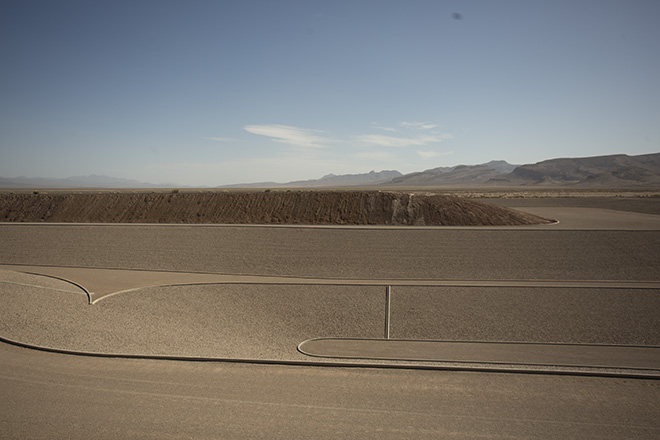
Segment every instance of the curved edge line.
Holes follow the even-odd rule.
[[[324,340],[369,341],[380,341],[389,342],[393,341],[406,342],[429,342],[462,343],[501,344],[532,345],[550,345],[559,346],[563,345],[578,346],[626,347],[629,348],[645,348],[658,349],[660,346],[645,346],[623,345],[599,344],[572,344],[550,343],[529,343],[482,341],[457,341],[423,340],[387,339],[377,339],[371,338],[367,339],[353,338],[329,338],[314,338],[306,340],[297,345],[297,349],[301,354],[312,357],[330,359],[348,359],[401,362],[434,362],[461,363],[470,364],[475,363],[489,365],[518,365],[532,367],[579,368],[632,370],[643,371],[655,371],[660,373],[660,369],[655,368],[615,366],[595,365],[572,365],[543,363],[521,362],[488,361],[470,360],[450,360],[396,359],[391,357],[345,356],[335,356],[319,354],[312,354],[303,350],[302,345],[308,342]]]
[[[565,288],[562,286],[545,286],[541,285],[531,286],[517,285],[515,281],[503,280],[512,284],[483,286],[478,284],[461,284],[457,282],[454,284],[449,283],[427,284],[399,284],[391,283],[392,280],[385,280],[381,283],[370,281],[379,281],[377,280],[368,280],[368,283],[360,283],[359,280],[348,280],[349,282],[308,283],[294,282],[234,281],[219,281],[199,282],[177,283],[157,284],[121,290],[105,294],[92,301],[90,294],[88,292],[89,304],[93,305],[106,298],[120,294],[132,292],[144,289],[153,288],[191,286],[232,285],[245,285],[284,286],[288,285],[293,286],[328,286],[367,287],[386,287],[390,286],[405,287],[463,287],[467,288],[476,287],[499,288],[545,288],[556,289]],[[642,284],[650,282],[642,281],[629,281],[639,285],[624,286],[606,286],[592,285],[572,286],[576,288],[593,289],[629,289],[652,290],[657,288]],[[442,342],[477,342],[490,343],[494,342],[501,343],[522,343],[524,342],[506,341],[439,341]],[[62,278],[57,278],[76,285],[86,291],[84,287],[80,286],[75,283]],[[341,279],[331,279],[326,278],[327,281],[341,281]],[[600,345],[598,344],[574,344],[577,345]],[[576,281],[577,283],[581,282],[585,282],[589,283],[589,281]],[[622,281],[614,281],[611,283],[618,283]],[[286,275],[280,278],[288,278]],[[540,282],[546,282],[546,280],[540,280]],[[568,345],[569,344],[557,343],[558,344]],[[421,341],[431,341],[429,340],[418,340]],[[642,347],[651,347],[649,346],[639,346]],[[594,281],[597,283],[602,281]],[[387,338],[393,340],[397,339]]]
[[[124,359],[133,359],[209,363],[230,363],[264,365],[276,365],[309,367],[373,369],[415,370],[490,373],[521,374],[568,376],[604,377],[649,380],[660,380],[660,375],[630,372],[581,371],[573,370],[539,370],[519,368],[506,368],[495,366],[484,367],[467,365],[463,366],[434,365],[394,364],[381,364],[350,362],[333,362],[257,359],[226,358],[156,355],[125,354],[98,352],[89,352],[60,349],[19,342],[0,336],[0,342],[23,348],[51,353],[84,357],[90,357]]]
[[[227,285],[241,285],[252,286],[256,285],[267,286],[331,286],[336,287],[340,286],[353,287],[381,287],[385,285],[372,283],[366,284],[340,283],[306,283],[284,282],[271,282],[237,281],[210,281],[208,282],[176,283],[151,285],[122,290],[106,294],[93,301],[91,304],[95,304],[103,299],[119,294],[132,292],[144,289],[153,288],[170,287],[193,286]]]
[[[621,344],[589,343],[573,343],[551,342],[508,341],[463,340],[450,340],[428,339],[406,339],[392,338],[388,339],[374,338],[356,338],[334,337],[318,337],[308,339],[300,343],[299,346],[304,343],[308,342],[324,340],[361,341],[403,342],[431,342],[454,343],[496,344],[527,345],[575,346],[615,347],[636,348],[645,348],[660,349],[660,345],[643,345]]]
[[[118,294],[131,292],[140,290],[145,288],[152,287],[164,287],[162,286],[147,286],[143,287],[140,287],[122,290],[109,293],[102,296],[90,302],[91,306],[97,303],[103,299],[109,297],[114,296]]]
[[[62,281],[74,285],[80,289],[87,295],[88,305],[91,305],[92,303],[91,293],[83,286],[80,284],[71,280],[65,278],[52,275],[38,273],[34,272],[24,271],[14,271],[16,272],[45,277]]]
[[[109,293],[102,296],[95,300],[90,304],[95,304],[104,299],[110,297],[120,294],[133,292],[145,289],[154,288],[172,287],[191,286],[219,285],[226,284],[243,284],[247,285],[258,284],[271,284],[269,283],[263,283],[241,282],[207,282],[185,283],[178,283],[158,284],[145,286],[126,289]],[[285,283],[279,284],[281,285]]]

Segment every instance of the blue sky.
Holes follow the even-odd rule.
[[[502,159],[512,163],[532,163],[556,157],[576,157],[624,153],[633,155],[660,152],[660,2],[656,0],[384,1],[134,1],[2,0],[0,12],[0,176],[59,177],[94,174],[197,186],[319,178],[327,173],[344,174],[394,169],[405,173],[433,168]]]

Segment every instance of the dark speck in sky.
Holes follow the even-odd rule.
[[[455,11],[452,15],[453,18],[457,20],[461,20],[463,18],[462,15],[462,14],[456,12]]]

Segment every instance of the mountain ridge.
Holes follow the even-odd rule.
[[[623,154],[574,158],[564,158],[550,159],[533,164],[519,165],[507,173],[505,164],[498,164],[499,171],[494,166],[492,161],[487,164],[444,168],[437,168],[416,173],[411,173],[392,180],[388,185],[395,186],[426,186],[449,187],[465,186],[514,187],[539,186],[560,187],[582,187],[586,188],[603,187],[621,188],[626,187],[660,187],[660,152],[642,155],[632,156]]]
[[[633,156],[624,154],[571,158],[558,158],[541,161],[534,164],[514,165],[502,160],[494,160],[482,164],[432,168],[424,171],[403,174],[395,170],[372,171],[368,173],[339,175],[328,174],[318,179],[301,180],[284,183],[270,182],[247,183],[219,186],[215,188],[273,188],[386,187],[418,186],[437,187],[483,186],[492,187],[596,187],[660,187],[660,152]],[[65,178],[32,178],[24,177],[8,178],[0,177],[0,188],[10,189],[45,188],[79,189],[144,188],[185,188],[186,186],[171,183],[155,184],[128,179],[93,174],[88,176],[76,176]]]
[[[261,188],[294,187],[298,188],[303,187],[319,187],[342,186],[377,185],[387,182],[396,177],[402,176],[401,172],[394,170],[384,170],[377,172],[373,170],[368,173],[338,175],[332,174],[328,174],[318,179],[314,179],[286,182],[288,183],[266,182],[262,182],[245,184],[223,185],[218,188]]]

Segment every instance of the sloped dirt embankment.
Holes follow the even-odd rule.
[[[153,223],[282,224],[337,225],[435,225],[458,226],[501,225],[522,225],[548,223],[549,220],[513,210],[459,197],[442,195],[425,195],[391,192],[290,191],[290,192],[139,194],[4,194],[0,195],[0,221],[11,222]]]

